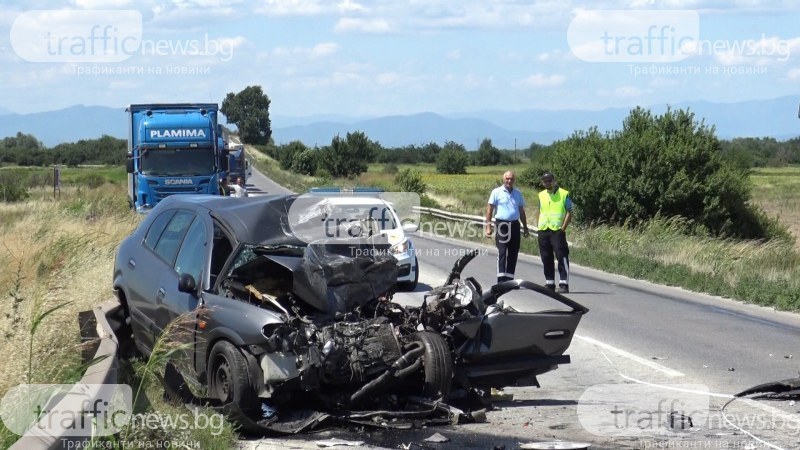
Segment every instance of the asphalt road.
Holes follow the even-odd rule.
[[[592,443],[592,448],[711,447],[723,445],[744,448],[800,448],[800,417],[793,401],[736,401],[721,416],[718,411],[730,395],[758,384],[798,377],[800,350],[800,318],[796,315],[609,274],[572,264],[569,297],[591,309],[580,324],[569,351],[573,362],[540,377],[541,388],[509,388],[515,402],[498,404],[503,408],[489,412],[486,423],[400,432],[361,432],[334,430],[315,436],[299,437],[288,440],[259,439],[242,442],[243,448],[316,448],[314,441],[331,437],[364,441],[364,445],[390,448],[417,443],[433,448],[519,448],[520,443],[562,440]],[[414,236],[421,268],[420,284],[415,293],[398,294],[394,300],[411,305],[420,302],[424,291],[441,283],[458,255],[466,248],[480,247],[483,253],[470,263],[464,276],[473,276],[486,288],[494,282],[496,252],[488,238],[482,246],[442,237]],[[616,415],[609,420],[604,414],[630,392],[640,392],[639,403],[659,397],[662,392],[672,392],[672,401],[690,401],[687,386],[701,390],[708,421],[680,434],[665,432],[661,405],[644,405],[640,408],[658,412],[659,426],[632,430],[618,425]],[[541,283],[543,273],[538,258],[521,254],[515,276]],[[517,309],[529,311],[554,307],[545,300],[519,294],[507,301]],[[422,440],[438,431],[452,440],[445,444],[429,444]],[[251,182],[259,189],[272,193],[278,189],[263,182],[255,170]],[[617,428],[627,432],[598,431],[597,421],[612,420]],[[585,406],[600,403],[605,409],[596,414]],[[597,392],[606,392],[598,401]],[[755,418],[761,422],[747,422]]]

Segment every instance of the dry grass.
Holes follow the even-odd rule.
[[[4,368],[0,381],[0,396],[15,385],[26,382],[31,317],[62,303],[71,303],[44,319],[36,333],[33,354],[33,382],[57,383],[68,368],[62,364],[77,361],[78,351],[77,314],[112,298],[111,281],[114,254],[120,241],[131,232],[141,218],[129,211],[125,202],[124,186],[107,184],[99,190],[63,188],[60,199],[54,201],[50,190],[33,191],[29,201],[15,204],[0,203],[0,217],[13,217],[12,221],[3,221],[0,237],[0,266],[6,268],[0,272],[0,297],[6,311],[13,301],[11,294],[15,283],[19,278],[20,320],[16,325],[4,313],[0,318],[0,328],[7,337],[0,337],[0,367]]]

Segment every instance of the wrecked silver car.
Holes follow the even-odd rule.
[[[202,196],[172,196],[159,203],[131,236],[122,241],[116,257],[113,288],[130,322],[129,332],[138,350],[147,356],[170,331],[170,323],[189,317],[191,336],[182,338],[190,347],[168,367],[168,392],[187,401],[198,401],[183,384],[184,380],[207,387],[208,397],[202,400],[235,412],[248,429],[290,432],[310,429],[329,418],[376,424],[375,416],[437,419],[450,424],[473,405],[485,403],[490,387],[538,385],[537,376],[570,361],[564,353],[586,308],[533,283],[517,280],[498,284],[484,291],[474,278],[460,279],[465,266],[476,255],[472,251],[456,262],[445,284],[427,293],[421,307],[404,307],[392,302],[398,268],[385,237],[377,235],[303,242],[289,224],[287,213],[296,196],[270,196],[236,199]],[[526,314],[504,305],[500,298],[515,289],[549,297],[563,308]]]

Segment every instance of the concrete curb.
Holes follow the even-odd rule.
[[[108,316],[117,312],[121,306],[116,300],[110,300],[92,309],[97,323],[97,334],[100,340],[93,358],[106,357],[90,367],[78,383],[84,384],[113,384],[117,382],[119,364],[117,356],[119,343],[108,320]],[[36,425],[10,447],[10,450],[33,450],[60,449],[70,445],[74,448],[84,448],[90,440],[92,436],[67,436],[67,432],[73,421],[66,423],[62,416],[57,418],[44,415]],[[80,411],[87,398],[67,395],[51,409],[55,411]],[[61,432],[52,432],[51,427],[46,430],[40,426],[45,423],[57,423],[61,428]],[[90,399],[96,400],[96,396]]]

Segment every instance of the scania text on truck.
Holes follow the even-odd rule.
[[[132,104],[126,110],[129,114],[128,157],[126,166],[128,174],[128,200],[131,206],[140,212],[146,212],[167,196],[178,194],[219,194],[219,179],[227,170],[227,150],[218,144],[218,105],[211,103],[183,103],[179,104]]]

